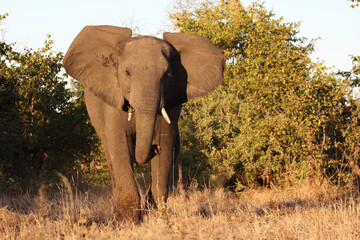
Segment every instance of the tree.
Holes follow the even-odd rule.
[[[273,12],[266,10],[262,4],[254,3],[246,9],[239,3],[226,4],[210,1],[188,1],[186,5],[178,3],[170,16],[175,30],[204,36],[208,38],[223,51],[227,61],[223,85],[214,93],[198,100],[187,103],[181,117],[180,127],[182,128],[183,150],[182,162],[190,162],[189,155],[202,160],[200,168],[212,178],[220,173],[228,180],[235,182],[238,190],[246,186],[292,183],[310,177],[318,180],[338,178],[339,168],[343,163],[345,135],[342,134],[351,115],[351,107],[346,103],[351,91],[349,81],[338,79],[335,74],[330,72],[320,63],[313,63],[309,56],[313,52],[315,42],[307,40],[298,36],[299,23],[284,23],[282,18],[276,19]],[[191,165],[185,164],[189,172],[196,172]]]
[[[346,0],[352,2],[351,7],[354,8],[359,6],[360,0]]]
[[[76,161],[85,160],[91,155],[92,147],[99,143],[89,122],[85,107],[80,96],[74,95],[66,86],[66,75],[61,74],[63,53],[56,53],[51,50],[53,42],[49,36],[46,40],[44,46],[38,50],[26,49],[22,52],[13,51],[14,44],[8,44],[0,42],[1,53],[0,58],[0,70],[1,74],[0,93],[0,190],[16,190],[23,191],[37,186],[44,181],[53,179],[56,171],[71,174],[76,168]],[[1,21],[7,16],[1,16]]]

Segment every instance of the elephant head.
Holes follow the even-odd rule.
[[[225,61],[221,52],[207,38],[185,33],[163,33],[164,40],[147,36],[132,37],[131,29],[111,26],[87,26],[80,32],[71,45],[63,60],[64,66],[68,74],[80,82],[98,97],[108,104],[120,111],[128,111],[130,105],[135,112],[136,130],[136,143],[135,158],[138,163],[143,163],[148,159],[157,115],[162,113],[170,124],[171,119],[167,116],[166,111],[189,100],[203,95],[214,90],[222,81]]]

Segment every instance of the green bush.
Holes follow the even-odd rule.
[[[351,176],[346,165],[346,154],[351,153],[348,142],[352,136],[349,132],[350,119],[355,110],[351,95],[350,81],[337,75],[320,63],[311,62],[310,55],[314,49],[314,43],[298,36],[299,23],[284,23],[282,19],[275,19],[273,13],[266,10],[262,4],[256,3],[246,8],[239,4],[227,4],[208,1],[194,2],[186,7],[178,5],[170,15],[175,30],[201,35],[208,38],[222,50],[227,60],[227,65],[224,75],[224,82],[214,93],[186,104],[180,122],[183,155],[179,158],[184,168],[191,172],[200,163],[203,167],[200,179],[204,176],[217,180],[219,175],[229,180],[239,190],[245,187],[293,184],[306,179],[312,179],[316,181],[333,180],[340,182],[348,182]]]
[[[80,161],[84,163],[99,144],[93,128],[90,124],[84,103],[81,95],[77,96],[66,87],[67,82],[65,76],[62,72],[62,53],[56,53],[51,50],[53,42],[49,37],[42,48],[35,51],[31,49],[24,49],[21,53],[13,50],[14,44],[8,44],[0,41],[0,79],[0,187],[0,191],[23,191],[36,189],[41,183],[54,181],[57,172],[69,175],[74,174],[77,168],[76,164]],[[7,16],[3,15],[0,19],[1,21]]]

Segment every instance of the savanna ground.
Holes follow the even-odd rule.
[[[307,184],[297,188],[275,189],[247,190],[239,193],[234,193],[223,189],[211,190],[190,190],[186,191],[178,189],[171,194],[166,205],[146,212],[143,222],[139,225],[131,223],[125,225],[119,224],[115,221],[112,206],[111,189],[94,190],[86,192],[81,192],[71,188],[68,183],[58,187],[58,192],[50,194],[41,189],[36,197],[28,197],[24,196],[12,197],[5,195],[1,195],[0,222],[0,239],[155,239],[358,239],[360,235],[360,215],[359,194],[337,187],[326,185]]]

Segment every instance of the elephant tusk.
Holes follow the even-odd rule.
[[[134,112],[134,108],[133,110],[132,106],[129,105],[128,108],[128,121],[130,121],[133,113]]]
[[[171,122],[166,112],[165,108],[162,108],[161,111],[161,113],[164,118],[169,125]]]

